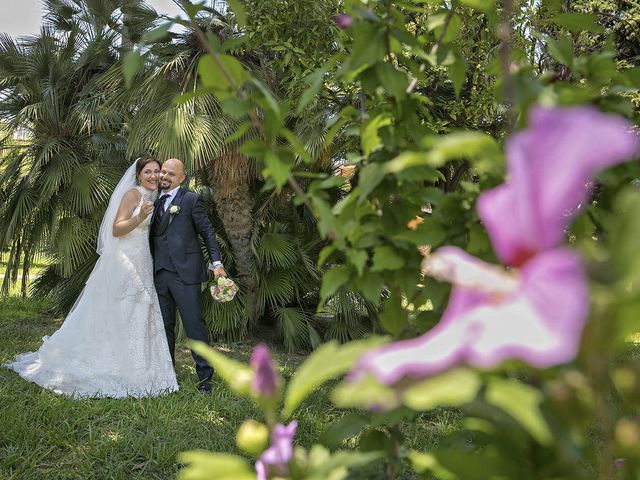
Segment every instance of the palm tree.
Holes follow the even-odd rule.
[[[20,263],[23,268],[22,295],[26,294],[26,280],[31,262],[39,254],[44,253],[53,260],[35,286],[43,293],[55,293],[61,308],[69,307],[82,286],[96,259],[94,249],[98,225],[112,189],[126,166],[125,154],[126,142],[122,133],[123,113],[108,108],[96,79],[118,61],[119,33],[115,17],[125,4],[133,9],[133,0],[46,0],[45,7],[47,25],[38,35],[16,41],[5,35],[0,36],[0,117],[9,131],[0,145],[3,150],[0,171],[0,232],[0,249],[9,248],[7,270],[2,288],[5,295]],[[19,143],[12,140],[17,131],[26,133],[26,140]]]
[[[157,15],[134,0],[50,0],[47,5],[52,27],[31,43],[15,42],[5,37],[0,50],[0,113],[13,129],[26,128],[30,135],[25,146],[8,145],[1,176],[5,234],[0,247],[10,246],[9,270],[17,273],[17,261],[24,257],[26,266],[36,252],[45,251],[54,261],[36,283],[37,291],[52,294],[60,311],[70,307],[95,263],[94,243],[98,225],[110,191],[129,161],[125,159],[148,151],[160,158],[180,157],[194,174],[190,182],[202,191],[220,239],[225,265],[241,278],[242,290],[236,301],[217,305],[205,294],[205,307],[211,330],[217,338],[240,339],[250,330],[264,337],[273,335],[290,350],[315,347],[323,337],[346,339],[362,336],[372,328],[365,316],[376,311],[358,297],[341,290],[320,315],[316,315],[321,273],[315,263],[324,244],[318,239],[314,220],[304,206],[295,206],[291,191],[264,193],[258,164],[238,153],[237,144],[225,142],[237,127],[236,119],[224,114],[215,95],[193,93],[198,91],[197,64],[204,51],[191,30],[150,46],[144,67],[128,90],[124,85],[121,53],[157,23]],[[309,168],[315,171],[330,171],[336,150],[323,147],[327,110],[318,105],[315,115],[290,120],[290,126],[300,134],[316,163]],[[203,27],[223,37],[234,32],[216,15],[200,19]],[[236,52],[236,56],[251,69],[265,71],[269,62],[254,52]],[[126,38],[117,28],[126,22]],[[271,71],[265,78],[278,79]]]
[[[128,153],[149,151],[160,159],[179,158],[184,161],[188,171],[197,172],[211,189],[215,211],[222,223],[221,232],[229,243],[236,271],[246,289],[252,293],[256,287],[250,272],[255,259],[251,246],[253,197],[252,186],[258,177],[256,167],[249,159],[238,153],[237,144],[224,143],[237,128],[237,122],[223,113],[217,98],[213,95],[192,95],[198,88],[198,61],[205,52],[191,29],[179,35],[173,35],[170,40],[153,44],[148,53],[148,63],[129,90],[123,87],[122,66],[117,66],[101,79],[101,86],[110,94],[112,107],[132,112],[126,125],[128,136]],[[207,18],[205,27],[225,36],[230,29],[217,16]],[[182,100],[176,101],[182,95]]]

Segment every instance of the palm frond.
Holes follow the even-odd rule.
[[[278,328],[278,332],[281,336],[283,344],[287,351],[291,352],[305,348],[309,348],[314,349],[321,343],[320,338],[312,323],[313,317],[311,313],[299,308],[283,307],[274,309],[274,315],[277,321]]]
[[[294,265],[298,259],[297,251],[294,244],[287,235],[278,233],[266,233],[261,236],[256,250],[257,258],[267,269],[276,268],[288,268]]]
[[[203,314],[212,338],[218,341],[236,341],[244,338],[247,332],[248,322],[244,296],[241,289],[232,302],[221,303],[214,301],[206,289],[202,294],[203,308]]]

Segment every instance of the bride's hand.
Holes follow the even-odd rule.
[[[138,214],[138,218],[141,222],[145,220],[153,211],[154,206],[152,202],[148,201],[146,201],[142,206],[139,213]]]

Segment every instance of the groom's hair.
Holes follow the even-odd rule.
[[[160,167],[162,163],[155,158],[149,155],[143,155],[136,160],[136,179],[144,167],[148,164],[152,162],[156,162]]]

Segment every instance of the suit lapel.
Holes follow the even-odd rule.
[[[153,212],[152,211],[152,216],[150,220],[150,225],[154,225],[153,224],[157,215],[158,211],[160,207],[160,204],[159,197],[155,204]]]
[[[173,220],[173,216],[169,211],[171,206],[179,206],[182,202],[185,192],[184,188],[179,188],[179,189],[171,202],[167,207],[167,209],[164,213],[161,220],[157,230],[156,234],[160,235],[164,233]]]
[[[179,206],[181,205],[185,192],[185,190],[181,187],[180,187],[170,205]],[[173,215],[169,215],[169,219],[168,221],[170,225],[173,219]],[[168,209],[166,213],[170,213],[168,211]]]

